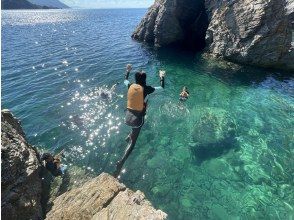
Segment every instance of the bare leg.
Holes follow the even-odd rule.
[[[121,160],[117,162],[116,166],[116,170],[113,175],[116,179],[120,173],[123,166],[125,162],[131,153],[134,148],[138,137],[141,129],[141,127],[139,128],[132,128],[132,133],[130,135],[131,140],[127,147],[127,148],[124,155]]]

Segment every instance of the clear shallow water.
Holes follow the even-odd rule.
[[[166,91],[150,96],[147,119],[134,151],[125,165],[125,170],[120,179],[130,188],[142,190],[154,205],[168,213],[170,219],[293,219],[294,193],[293,181],[294,153],[293,140],[294,84],[293,75],[284,72],[232,66],[203,59],[188,52],[167,49],[157,50],[131,40],[130,35],[144,14],[144,9],[127,10],[2,11],[2,108],[9,108],[21,120],[29,141],[43,150],[55,152],[65,149],[66,163],[71,167],[78,167],[86,173],[97,175],[103,171],[110,172],[114,171],[114,163],[122,156],[125,146],[124,139],[130,129],[123,124],[126,89],[121,82],[114,90],[110,89],[114,84],[123,80],[124,66],[128,63],[132,63],[135,69],[143,69],[148,72],[148,83],[157,87],[159,82],[156,73],[160,68],[167,70]],[[188,86],[191,96],[186,103],[180,105],[177,98],[183,85]],[[102,91],[108,93],[108,99],[104,99],[100,95]],[[213,151],[198,151],[212,147]]]

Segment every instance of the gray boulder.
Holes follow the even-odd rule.
[[[13,117],[13,115],[7,110],[3,110],[1,113],[1,137],[2,141],[1,152],[1,191],[1,215],[2,219],[42,219],[43,214],[41,204],[41,178],[39,177],[39,173],[41,166],[35,149],[27,143],[19,121]]]

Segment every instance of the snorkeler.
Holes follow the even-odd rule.
[[[63,149],[61,152],[53,157],[50,153],[44,153],[41,158],[41,160],[45,162],[45,166],[48,171],[50,171],[51,174],[56,177],[58,176],[62,176],[64,173],[67,167],[67,165],[61,164],[61,158],[63,155]]]
[[[181,93],[180,92],[180,96],[179,100],[182,101],[186,101],[188,99],[189,95],[189,94],[188,90],[186,86],[184,86]]]
[[[144,117],[146,113],[147,105],[148,99],[147,101],[147,96],[157,90],[160,90],[164,88],[164,83],[165,71],[160,70],[159,73],[160,83],[160,87],[154,87],[146,85],[146,80],[147,76],[145,72],[141,71],[135,73],[135,83],[130,83],[128,79],[130,73],[132,69],[132,64],[127,64],[126,71],[124,83],[128,88],[127,103],[127,108],[126,113],[125,122],[128,126],[132,127],[132,131],[127,137],[126,139],[129,143],[128,147],[121,161],[118,161],[116,171],[113,176],[117,177],[118,176],[123,165],[126,160],[132,151],[136,143],[139,134],[142,127],[144,123]]]

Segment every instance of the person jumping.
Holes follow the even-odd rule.
[[[116,163],[116,170],[114,174],[116,178],[119,174],[121,169],[124,163],[132,151],[135,145],[141,129],[144,123],[144,117],[146,113],[147,105],[147,96],[157,90],[160,90],[164,88],[165,71],[160,70],[159,73],[160,83],[160,87],[154,87],[147,85],[146,80],[147,76],[145,72],[141,71],[135,73],[135,83],[130,83],[129,78],[130,73],[132,69],[132,64],[127,64],[126,71],[124,83],[128,88],[127,103],[127,107],[125,119],[125,123],[132,128],[131,133],[127,136],[126,140],[129,144],[125,153],[122,159]]]

